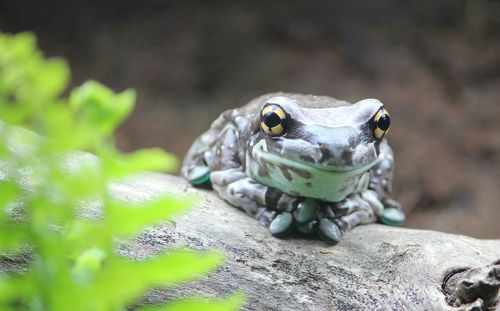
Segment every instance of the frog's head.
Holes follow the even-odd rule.
[[[389,115],[380,101],[375,99],[365,99],[354,104],[323,108],[304,108],[298,101],[286,96],[276,96],[270,98],[263,104],[258,117],[260,122],[260,133],[257,140],[264,151],[296,162],[326,170],[342,171],[356,169],[370,164],[376,161],[378,156],[377,151],[378,144],[388,130],[390,123]]]
[[[388,130],[390,123],[389,114],[380,101],[375,99],[366,99],[351,105],[339,103],[332,98],[331,106],[324,102],[319,106],[300,102],[300,98],[280,95],[266,98],[257,117],[260,127],[248,144],[250,160],[248,171],[255,178],[268,185],[283,188],[283,184],[299,183],[286,192],[294,194],[317,197],[321,195],[313,195],[305,188],[313,182],[320,183],[335,183],[341,188],[350,185],[354,187],[364,173],[370,169],[378,160],[379,144]],[[348,189],[334,198],[347,195]]]

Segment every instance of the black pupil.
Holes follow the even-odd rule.
[[[270,128],[271,128],[280,124],[281,123],[281,119],[278,115],[278,114],[272,111],[268,112],[263,116],[263,122]]]
[[[390,119],[389,115],[385,114],[383,114],[380,118],[377,123],[377,127],[384,131],[386,131],[389,129],[390,125]]]

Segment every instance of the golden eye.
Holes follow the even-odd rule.
[[[273,104],[267,104],[262,108],[260,116],[260,124],[263,131],[267,134],[271,136],[278,136],[284,134],[286,131],[287,116],[285,111],[279,105]]]
[[[382,139],[387,132],[388,132],[390,125],[390,116],[388,112],[385,108],[381,108],[374,117],[373,122],[374,120],[374,136],[378,139]]]

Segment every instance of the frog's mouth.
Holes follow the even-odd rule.
[[[246,157],[246,174],[261,183],[280,190],[294,196],[299,196],[310,197],[332,202],[337,202],[343,200],[348,194],[365,191],[368,186],[368,170],[380,161],[378,158],[372,162],[362,166],[354,168],[334,167],[320,167],[299,161],[291,159],[265,151],[260,141],[249,152]]]

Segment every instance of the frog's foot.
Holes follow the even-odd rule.
[[[268,228],[270,232],[273,236],[280,237],[286,236],[292,231],[293,225],[294,220],[292,214],[288,212],[282,212],[275,216],[271,222],[269,222]],[[266,211],[272,213],[276,214],[276,211],[273,211],[266,208]],[[259,215],[260,221],[262,222],[263,217]]]
[[[325,242],[333,244],[338,243],[345,232],[360,224],[366,224],[376,222],[378,216],[382,214],[384,210],[384,205],[379,201],[375,192],[370,189],[360,194],[352,194],[342,201],[337,203],[323,203],[318,218],[318,234]]]
[[[378,200],[375,192],[370,189],[360,194],[352,194],[344,200],[337,203],[319,202],[318,200],[309,198],[302,199],[293,212],[279,212],[273,209],[263,208],[259,213],[259,219],[267,219],[262,223],[269,223],[269,228],[272,234],[276,236],[283,236],[290,232],[293,228],[302,235],[310,235],[316,233],[324,241],[330,244],[336,244],[341,240],[344,233],[349,230],[360,224],[366,224],[376,222],[378,217],[384,212],[384,205]]]
[[[287,200],[290,200],[290,203],[284,206],[291,206],[291,208],[283,210],[264,207],[260,207],[256,217],[260,223],[267,227],[272,235],[280,238],[289,235],[292,231],[304,236],[311,236],[315,234],[319,235],[321,239],[330,244],[337,244],[341,239],[343,234],[342,225],[337,219],[330,219],[320,212],[320,201],[310,198],[298,198],[287,196]]]
[[[265,225],[267,224],[271,234],[278,237],[281,237],[286,235],[295,229],[295,230],[304,235],[311,235],[316,230],[318,222],[317,219],[319,204],[317,200],[308,198],[298,199],[299,198],[288,197],[292,200],[298,202],[297,204],[293,204],[292,206],[297,206],[287,211],[282,212],[275,209],[263,208],[259,213],[257,218]]]
[[[196,165],[198,166],[193,166],[186,169],[186,173],[185,177],[193,186],[198,187],[202,187],[206,186],[210,184],[210,170],[208,166],[204,165]]]
[[[391,199],[385,199],[384,204],[385,208],[379,216],[379,221],[383,224],[391,226],[400,226],[405,220],[405,215],[401,208],[401,205],[397,202]]]
[[[294,231],[302,235],[310,236],[316,233],[325,241],[330,244],[336,244],[341,240],[343,233],[341,229],[341,223],[337,220],[322,216],[320,212],[320,204],[318,200],[310,198],[296,198],[290,197],[290,200],[299,201],[293,209],[285,211],[264,207],[260,208],[256,218],[264,225],[269,228],[270,233],[274,236],[279,237],[283,237]]]
[[[304,235],[310,235],[315,232],[318,222],[317,217],[319,209],[319,204],[317,200],[308,198],[302,198],[292,197],[285,194],[282,194],[276,209],[273,209],[265,207],[261,208],[257,216],[260,222],[269,228],[271,234],[278,237],[282,237],[288,234],[294,230]]]
[[[335,219],[331,219],[321,211],[320,201],[310,198],[303,198],[293,213],[293,222],[295,231],[303,235],[312,235],[316,233],[322,240],[330,244],[336,244],[341,240],[343,233],[341,229],[341,224]]]

